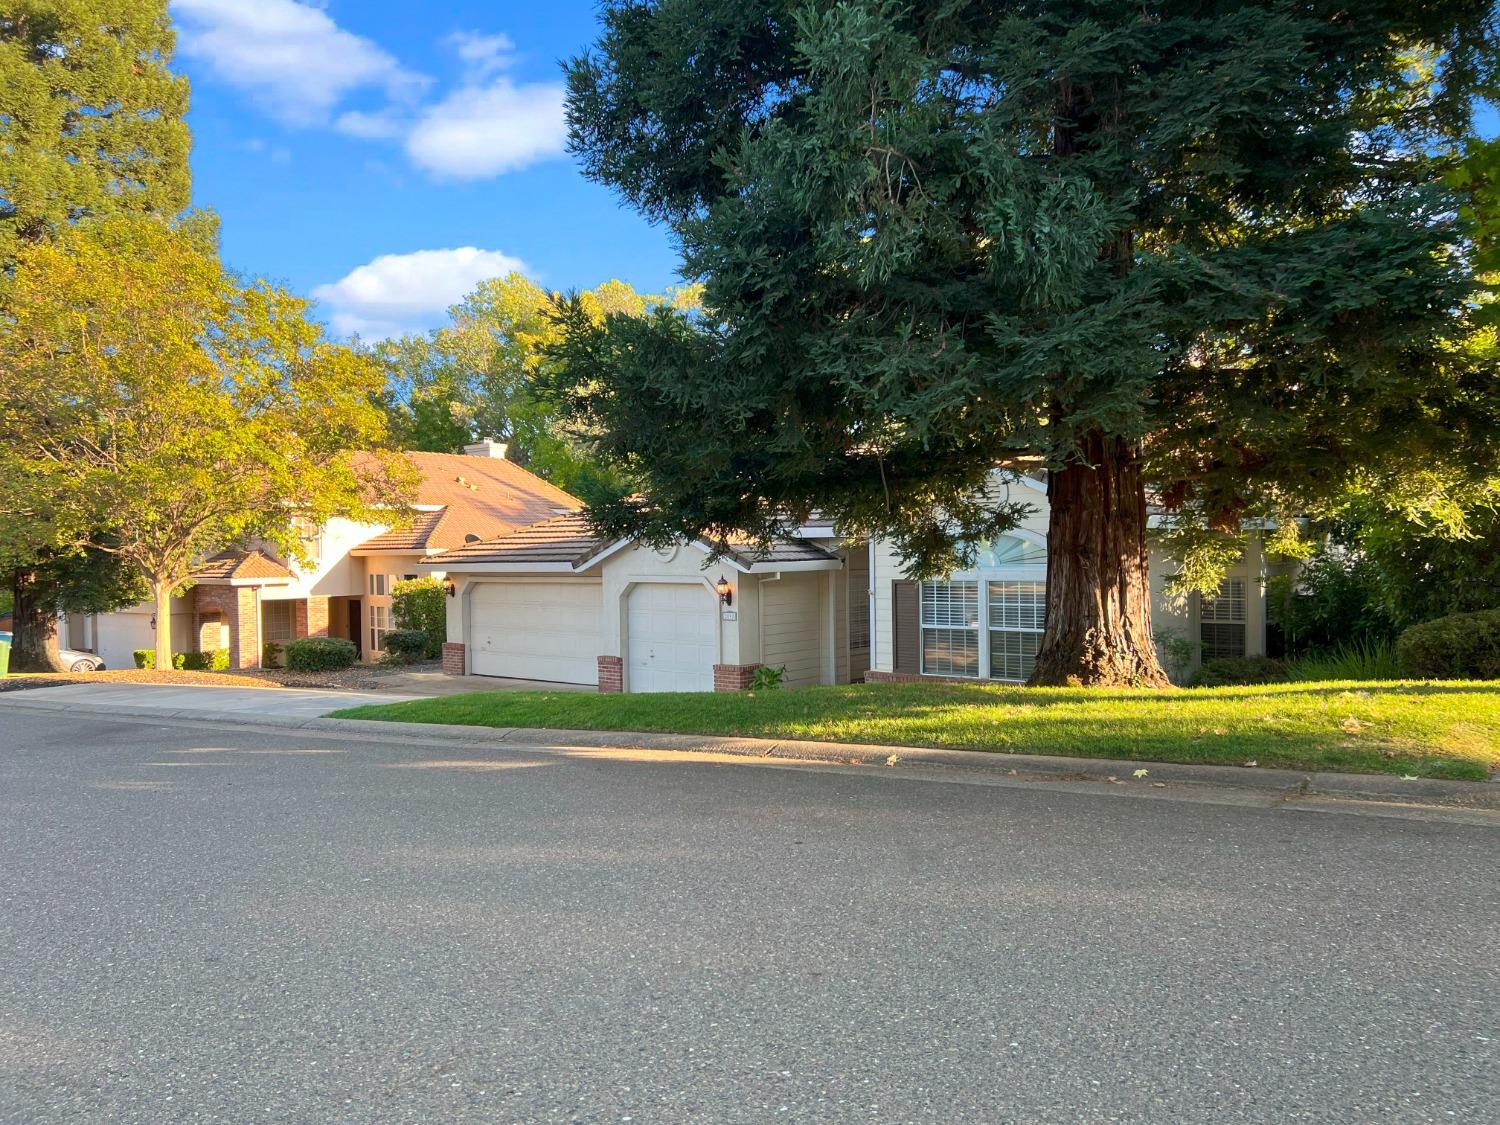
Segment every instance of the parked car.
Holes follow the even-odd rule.
[[[86,652],[63,649],[59,652],[61,659],[69,671],[75,673],[100,671],[105,670],[105,663],[99,656]],[[13,643],[13,634],[8,631],[0,631],[0,640],[8,644]]]

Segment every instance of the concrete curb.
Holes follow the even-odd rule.
[[[556,749],[615,748],[707,753],[754,758],[837,764],[938,767],[1047,780],[1143,783],[1131,777],[1136,770],[1147,770],[1145,782],[1256,790],[1291,795],[1455,802],[1469,808],[1500,808],[1500,779],[1484,782],[1425,779],[1404,780],[1395,775],[1314,772],[1146,761],[1009,754],[982,751],[642,732],[492,727],[329,718],[286,717],[229,711],[212,714],[201,710],[66,702],[5,697],[4,706],[55,712],[104,714],[122,718],[207,721],[224,725],[345,734],[386,735],[399,740],[436,741],[475,746],[531,746]]]

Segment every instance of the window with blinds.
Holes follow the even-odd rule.
[[[1227,657],[1243,657],[1247,650],[1247,584],[1244,578],[1225,579],[1216,596],[1202,598],[1200,605],[1200,633],[1201,655],[1204,660]]]
[[[989,678],[1025,682],[1033,671],[1045,621],[1046,604],[1045,583],[1032,581],[999,581],[988,583]]]
[[[294,629],[295,615],[293,602],[285,600],[263,601],[261,608],[264,643],[284,644],[294,638]]]
[[[980,676],[979,583],[974,581],[924,582],[921,587],[921,660],[923,674],[974,677]]]

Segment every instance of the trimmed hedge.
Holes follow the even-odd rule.
[[[281,667],[281,660],[284,649],[283,644],[276,642],[267,642],[263,645],[262,654],[262,669],[276,669]]]
[[[391,663],[411,664],[422,661],[427,655],[430,643],[429,635],[422,629],[401,628],[386,632],[383,639],[384,650]]]
[[[1500,609],[1451,615],[1410,627],[1401,634],[1396,643],[1396,658],[1403,674],[1414,677],[1437,679],[1500,679]]]
[[[343,638],[323,637],[309,637],[291,641],[285,645],[285,662],[287,670],[314,672],[337,670],[353,666],[359,654],[354,643]]]
[[[225,649],[216,649],[208,652],[174,653],[172,657],[173,670],[214,671],[223,671],[229,669],[229,651]],[[133,657],[136,668],[144,670],[154,670],[156,665],[156,654],[154,649],[133,649]]]
[[[1278,660],[1262,656],[1212,658],[1205,661],[1190,681],[1190,687],[1209,687],[1240,686],[1281,682],[1288,680],[1288,670],[1285,664]]]
[[[398,581],[392,589],[392,621],[399,631],[420,631],[426,636],[426,644],[422,655],[429,660],[441,656],[443,643],[446,639],[447,593],[444,583],[431,577]],[[389,649],[389,633],[385,645]]]

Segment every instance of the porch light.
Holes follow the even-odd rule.
[[[443,583],[443,587],[448,597],[455,597],[457,588],[455,581],[450,577],[445,577]]]
[[[721,574],[714,586],[720,600],[726,607],[732,605],[733,597],[732,588],[727,578]]]

